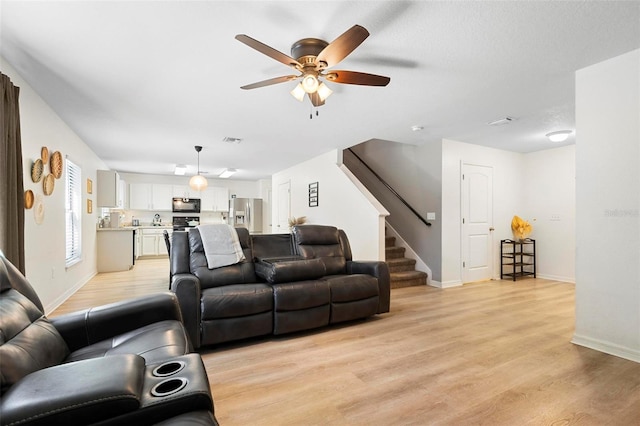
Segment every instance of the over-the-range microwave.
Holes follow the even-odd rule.
[[[200,213],[201,209],[201,200],[198,198],[183,198],[174,197],[172,200],[172,211],[175,213]]]

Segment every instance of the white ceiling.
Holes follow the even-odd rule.
[[[238,168],[237,179],[258,179],[335,148],[345,148],[373,138],[413,144],[435,143],[444,138],[526,153],[557,146],[544,139],[547,132],[574,128],[574,71],[640,47],[640,2],[546,1],[460,2],[390,1],[1,1],[1,54],[110,168],[125,172],[171,174],[176,163],[190,165],[188,174],[196,173],[195,145],[202,145],[201,168],[212,178],[226,168]],[[312,120],[310,102],[299,103],[289,93],[295,84],[291,82],[248,91],[239,86],[291,73],[291,69],[233,39],[242,32],[288,55],[293,41],[310,36],[331,41],[355,24],[363,25],[372,35],[336,68],[390,76],[392,82],[384,88],[329,84],[335,92]],[[517,120],[507,126],[491,127],[486,123],[509,115]],[[226,136],[242,138],[240,145],[222,142]],[[412,132],[413,125],[424,126],[423,132]],[[576,143],[573,134],[566,143]]]

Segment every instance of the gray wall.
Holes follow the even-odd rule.
[[[442,143],[418,146],[373,139],[353,147],[353,151],[404,198],[409,204],[425,218],[428,212],[436,212],[436,219],[430,228],[426,226],[367,170],[347,149],[344,154],[344,163],[385,207],[391,214],[386,220],[402,237],[431,269],[433,281],[441,281],[442,228],[440,219],[442,210]]]

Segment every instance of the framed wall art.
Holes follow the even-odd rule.
[[[319,184],[318,182],[314,182],[309,184],[308,189],[308,203],[309,207],[317,207],[319,204]]]

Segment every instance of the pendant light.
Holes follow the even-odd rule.
[[[189,184],[190,188],[196,191],[201,191],[206,189],[208,185],[208,182],[206,178],[200,175],[199,164],[199,156],[201,149],[202,151],[202,146],[196,146],[194,147],[198,155],[198,159],[197,174],[190,178]]]

